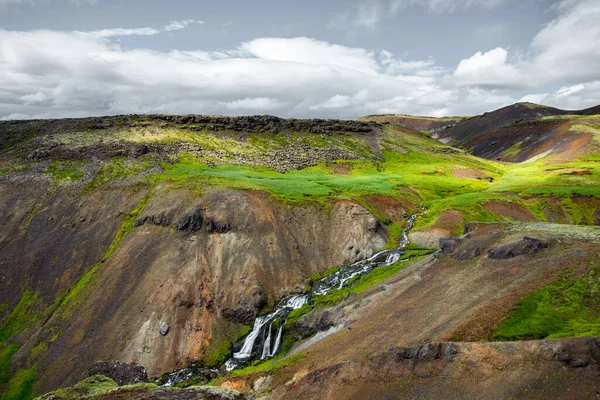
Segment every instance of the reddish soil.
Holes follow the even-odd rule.
[[[538,219],[528,210],[520,205],[508,203],[498,202],[493,201],[485,204],[484,209],[507,219],[513,220],[526,221],[538,221]]]
[[[458,169],[453,171],[452,176],[457,178],[478,179],[490,179],[487,175],[480,171],[470,168],[466,168],[462,169]]]
[[[403,207],[401,203],[394,199],[390,197],[378,196],[369,196],[364,198],[370,205],[374,207],[377,212],[383,215],[391,221],[395,222],[400,221],[407,218],[409,213],[415,210],[408,211]]]

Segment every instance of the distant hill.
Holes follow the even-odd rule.
[[[368,122],[375,122],[384,124],[388,123],[393,124],[400,124],[415,129],[432,134],[456,125],[457,124],[469,118],[467,117],[448,117],[438,118],[422,116],[413,116],[401,114],[382,114],[380,115],[370,115],[359,119],[359,121]]]
[[[403,124],[430,133],[431,137],[452,146],[464,149],[477,156],[498,161],[521,162],[542,157],[549,157],[557,161],[571,160],[586,156],[597,151],[600,147],[600,105],[582,110],[569,111],[531,103],[517,103],[510,106],[469,118],[454,117],[450,118],[413,117],[392,115],[364,117],[362,120]]]

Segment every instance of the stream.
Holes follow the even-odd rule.
[[[232,370],[255,360],[262,360],[276,355],[280,349],[283,331],[283,327],[292,311],[312,302],[312,295],[325,295],[336,289],[340,289],[351,284],[356,279],[366,274],[377,267],[392,265],[398,261],[404,252],[404,248],[409,244],[407,233],[412,229],[416,217],[414,213],[408,220],[408,224],[401,234],[399,245],[396,249],[380,251],[368,258],[341,267],[336,271],[313,283],[310,291],[305,293],[286,296],[276,305],[271,313],[258,316],[255,321],[252,331],[244,338],[234,345],[234,352],[232,357],[224,364],[228,372]]]
[[[258,316],[255,320],[252,331],[233,346],[233,356],[225,364],[226,371],[230,371],[256,360],[263,360],[277,355],[281,348],[283,328],[291,312],[313,302],[313,295],[325,295],[334,290],[350,286],[359,278],[376,268],[395,264],[405,252],[405,248],[409,244],[408,233],[413,227],[417,214],[412,214],[407,222],[407,226],[401,233],[399,244],[396,249],[380,251],[368,258],[341,267],[336,271],[313,283],[310,291],[300,294],[291,294],[286,296],[275,305],[272,312]],[[188,374],[181,372],[189,370],[189,368],[165,375],[167,382],[166,386],[170,386],[189,378]]]

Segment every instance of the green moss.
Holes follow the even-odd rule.
[[[301,308],[297,309],[294,310],[290,313],[286,322],[286,326],[290,326],[294,324],[300,317],[311,312],[313,310],[313,306],[309,304],[304,304]]]
[[[3,400],[28,400],[34,398],[33,387],[37,379],[36,376],[36,366],[34,365],[28,369],[19,369],[9,381],[6,385],[1,395]]]
[[[319,280],[327,276],[336,272],[340,269],[340,266],[336,266],[328,269],[319,273],[314,274],[309,278],[309,282],[314,282]]]
[[[89,377],[71,387],[59,389],[46,395],[55,399],[68,400],[73,400],[88,397],[97,396],[108,393],[120,387],[118,385],[114,380],[102,375],[94,375],[96,376]]]
[[[0,346],[0,390],[2,385],[6,383],[10,380],[10,375],[9,370],[13,354],[15,354],[18,349],[17,345],[12,343]]]
[[[567,271],[556,281],[527,296],[514,306],[512,313],[493,331],[493,338],[499,340],[514,340],[551,338],[581,336],[600,336],[600,267],[590,266],[585,275],[575,278]]]
[[[251,329],[251,326],[240,324],[226,324],[216,326],[213,332],[213,335],[207,354],[201,364],[207,367],[216,367],[221,365],[231,357],[232,353],[233,344],[249,333]]]
[[[91,182],[86,185],[86,189],[90,190],[97,187],[110,183],[121,181],[135,176],[146,171],[150,170],[153,166],[148,158],[143,158],[139,160],[133,160],[122,157],[114,157],[107,163],[103,164],[99,172],[94,177]]]
[[[83,173],[81,169],[85,164],[87,162],[85,160],[81,161],[78,160],[74,161],[60,161],[56,160],[48,168],[46,172],[50,174],[54,177],[56,181],[60,182],[67,181],[79,181],[83,177]]]
[[[30,325],[38,320],[41,316],[40,309],[39,293],[29,290],[25,290],[19,302],[15,307],[0,323],[2,324],[0,328],[0,344],[15,334],[21,332]]]
[[[237,370],[231,371],[229,376],[240,376],[253,374],[260,373],[271,373],[276,371],[280,369],[293,364],[305,357],[307,353],[299,353],[299,354],[286,358],[282,356],[268,360],[259,364],[250,366]]]

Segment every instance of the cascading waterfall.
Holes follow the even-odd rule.
[[[360,260],[352,264],[340,267],[337,271],[313,283],[310,291],[305,293],[288,295],[276,304],[272,312],[257,317],[251,332],[239,342],[235,344],[233,356],[225,364],[226,371],[230,371],[255,360],[262,360],[276,355],[280,350],[284,326],[291,312],[302,307],[306,304],[312,304],[312,295],[325,295],[335,289],[341,289],[372,270],[379,267],[392,265],[399,261],[405,252],[405,247],[409,244],[408,233],[412,228],[417,215],[413,213],[408,220],[407,227],[402,231],[398,247],[392,250],[381,251],[366,259]],[[173,377],[169,382],[170,386],[180,380],[175,377],[180,371],[176,371],[168,376]]]
[[[257,317],[252,331],[240,342],[235,344],[234,348],[240,348],[225,364],[226,369],[230,371],[253,360],[276,356],[280,348],[283,326],[292,311],[312,302],[312,295],[324,295],[335,289],[340,289],[377,267],[393,265],[398,261],[404,252],[404,248],[409,244],[408,233],[412,228],[417,214],[412,214],[408,220],[407,227],[402,231],[398,248],[379,252],[366,259],[361,260],[349,265],[340,267],[337,271],[317,281],[313,282],[311,291],[306,293],[287,296],[279,302],[271,313]],[[273,341],[273,333],[274,327],[276,331],[274,344]]]

